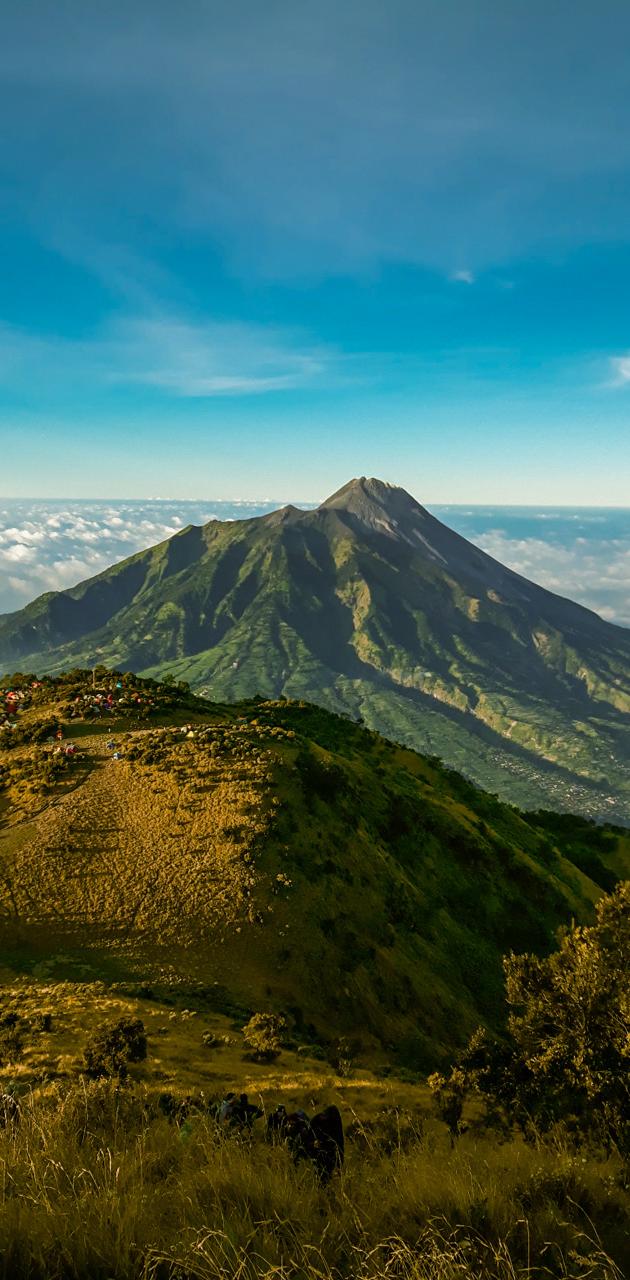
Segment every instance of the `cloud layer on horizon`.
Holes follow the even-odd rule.
[[[44,591],[65,589],[104,570],[108,566],[174,534],[188,524],[202,524],[211,519],[238,519],[261,515],[281,504],[277,500],[184,502],[175,500],[66,502],[0,500],[0,613],[19,609]],[[434,514],[504,564],[550,590],[579,601],[610,621],[630,627],[630,511],[565,511],[546,509],[431,507]]]
[[[213,518],[230,519],[259,515],[275,507],[276,502],[210,502],[136,501],[88,502],[0,501],[0,613],[19,609],[45,591],[63,590],[99,573],[111,565],[176,533],[188,524],[202,524]]]
[[[484,551],[523,576],[558,594],[584,604],[608,621],[630,627],[630,515],[626,537],[602,539],[578,536],[569,545],[559,545],[540,537],[512,538],[502,529],[493,530],[474,539]]]

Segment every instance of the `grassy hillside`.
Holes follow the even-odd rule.
[[[10,1085],[21,1102],[20,1125],[0,1128],[0,1268],[12,1280],[197,1280],[237,1275],[253,1280],[448,1280],[623,1280],[629,1260],[627,1171],[617,1153],[577,1144],[560,1128],[547,1143],[491,1129],[474,1102],[465,1110],[465,1131],[453,1147],[423,1083],[383,1062],[345,1064],[341,1075],[329,1065],[320,1046],[288,1041],[274,1063],[254,1063],[244,1053],[238,1017],[209,1012],[203,999],[171,989],[168,994],[111,982],[57,981],[44,975],[45,962],[26,977],[0,967],[0,1091]],[[347,1134],[344,1174],[322,1191],[308,1167],[294,1167],[287,1150],[264,1142],[264,1121],[257,1122],[252,1138],[220,1131],[208,1112],[208,1103],[242,1088],[267,1113],[279,1102],[313,1112],[333,1102],[340,1108]],[[142,1019],[148,1042],[147,1060],[133,1065],[126,1083],[85,1078],[84,1052],[89,1035],[122,1017]],[[3,1029],[16,1018],[21,1054],[7,1062]],[[179,1123],[169,1120],[163,1105],[171,1099],[186,1104]]]
[[[628,1261],[628,1177],[619,1155],[577,1143],[568,1129],[557,1128],[547,1142],[491,1129],[478,1099],[466,1103],[464,1132],[453,1147],[423,1078],[479,1021],[502,1026],[501,953],[513,948],[549,949],[555,926],[573,916],[589,920],[600,893],[630,871],[629,833],[547,811],[524,816],[440,765],[310,704],[263,699],[225,707],[195,698],[183,688],[101,670],[41,681],[11,680],[12,698],[0,697],[0,1088],[18,1099],[20,1122],[0,1124],[0,1273],[12,1280],[245,1280],[423,1280],[622,1280]],[[245,1090],[266,1113],[280,1101],[312,1113],[334,1101],[347,1130],[345,1170],[323,1189],[308,1166],[294,1166],[286,1147],[265,1143],[263,1120],[246,1136],[219,1129],[208,1106],[230,1089]],[[147,1058],[132,1064],[126,1081],[86,1077],[86,1050],[95,1033],[123,1019],[141,1019],[147,1039]],[[252,1011],[280,1011],[287,1018],[278,1057],[253,1061],[242,1030]]]
[[[55,1090],[27,1105],[17,1134],[0,1130],[0,1255],[5,1275],[13,1280],[241,1280],[479,1280],[622,1280],[627,1273],[629,1196],[619,1161],[557,1145],[554,1149],[518,1140],[498,1142],[472,1126],[452,1151],[445,1130],[416,1106],[411,1114],[401,1106],[351,1125],[344,1173],[327,1192],[319,1189],[309,1169],[294,1168],[286,1150],[266,1144],[258,1134],[251,1143],[221,1134],[207,1117],[196,1115],[180,1129],[154,1113],[140,1088],[123,1090],[85,1084],[70,1091]]]
[[[374,1063],[392,1057],[418,1070],[427,1069],[463,1040],[478,1022],[496,1023],[501,999],[501,955],[510,949],[547,950],[557,926],[574,916],[588,919],[597,896],[629,869],[630,836],[579,820],[520,814],[440,765],[310,704],[260,700],[232,706],[211,704],[164,685],[103,673],[95,690],[89,673],[76,672],[29,690],[13,726],[0,731],[0,962],[11,972],[75,981],[152,985],[158,993],[189,993],[205,1011],[244,1017],[259,1008],[285,1012],[298,1040],[308,1045],[351,1036]],[[94,701],[110,696],[114,710],[95,716]],[[62,751],[70,738],[77,752]],[[53,737],[63,724],[63,742]]]
[[[167,671],[218,701],[254,696],[301,698],[362,718],[370,727],[417,749],[440,756],[482,785],[527,808],[542,804],[625,822],[630,798],[630,634],[585,609],[525,581],[443,526],[402,490],[361,477],[312,512],[288,507],[261,518],[191,527],[68,591],[46,594],[22,610],[0,619],[0,670],[57,671],[98,661],[160,677]]]

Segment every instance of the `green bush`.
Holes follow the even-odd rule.
[[[329,1055],[329,1062],[340,1077],[346,1078],[351,1076],[354,1063],[361,1048],[361,1042],[357,1039],[352,1039],[348,1037],[341,1037],[331,1045]]]
[[[348,778],[344,769],[335,764],[326,762],[307,749],[302,749],[296,758],[295,765],[300,775],[304,792],[307,800],[311,800],[315,797],[327,803],[333,802],[349,790]]]
[[[286,1019],[281,1015],[270,1013],[255,1013],[244,1027],[242,1032],[249,1057],[258,1062],[269,1062],[275,1060],[279,1055],[282,1044],[282,1036],[286,1028]]]
[[[607,1150],[615,1146],[622,1155],[630,1157],[630,1002],[628,996],[628,973],[630,969],[630,882],[623,883],[614,894],[600,898],[594,927],[573,926],[561,939],[558,950],[543,959],[530,955],[510,955],[504,962],[508,1010],[507,1033],[502,1041],[495,1040],[482,1029],[476,1032],[448,1078],[432,1077],[437,1101],[455,1093],[476,1092],[484,1100],[489,1121],[501,1123],[506,1130],[517,1123],[527,1135],[548,1132],[560,1124],[577,1139],[601,1142]]]
[[[147,1043],[144,1025],[141,1020],[129,1020],[124,1018],[113,1025],[99,1029],[87,1043],[84,1058],[86,1072],[93,1078],[118,1076],[122,1080],[127,1076],[129,1064],[145,1060],[147,1055]]]

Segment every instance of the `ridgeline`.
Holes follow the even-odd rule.
[[[226,706],[195,697],[184,687],[100,669],[35,680],[19,675],[3,682],[7,721],[0,731],[0,966],[16,974],[37,971],[58,978],[150,983],[162,990],[193,990],[220,1013],[275,1010],[287,1015],[298,1039],[313,1042],[354,1035],[376,1059],[384,1053],[417,1070],[428,1070],[464,1042],[477,1023],[498,1026],[502,1007],[502,956],[509,950],[547,952],[561,923],[592,918],[594,902],[630,869],[630,835],[622,830],[552,813],[524,814],[472,785],[440,762],[385,740],[357,723],[310,704],[260,698]]]

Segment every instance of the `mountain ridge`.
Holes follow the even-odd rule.
[[[313,510],[288,506],[256,518],[186,527],[172,537],[67,590],[44,595],[24,609],[0,618],[0,670],[24,667],[44,672],[100,662],[156,675],[168,671],[213,697],[302,696],[356,716],[391,737],[436,754],[517,803],[553,803],[626,821],[630,806],[630,632],[516,574],[437,520],[405,490],[372,477],[356,477]]]
[[[440,765],[309,703],[258,700],[220,707],[171,685],[100,670],[95,686],[88,670],[33,683],[24,678],[15,729],[0,729],[0,967],[27,973],[35,966],[62,976],[165,984],[174,991],[197,985],[221,1008],[278,1009],[321,1038],[358,1034],[414,1065],[433,1066],[480,1022],[497,1024],[502,1008],[502,955],[510,948],[547,952],[559,925],[591,920],[595,902],[630,868],[630,833],[548,813],[524,815]],[[59,724],[72,752],[58,751],[54,735]],[[112,713],[96,711],[112,697]]]

